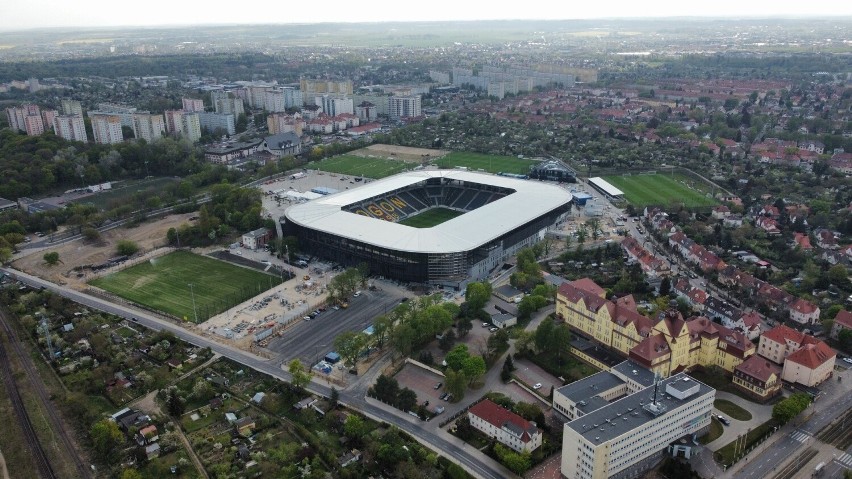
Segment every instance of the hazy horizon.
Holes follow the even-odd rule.
[[[320,12],[301,8],[282,8],[280,3],[264,0],[253,3],[250,7],[241,9],[201,8],[197,6],[163,0],[151,0],[140,9],[116,8],[116,3],[103,0],[81,0],[77,2],[50,0],[33,0],[0,5],[0,31],[19,31],[58,28],[173,28],[185,26],[221,26],[362,23],[504,21],[635,20],[686,18],[695,19],[742,19],[781,18],[785,19],[832,18],[852,16],[852,2],[840,4],[825,0],[816,0],[806,3],[779,4],[766,0],[743,2],[724,0],[708,5],[666,1],[648,4],[623,0],[610,1],[603,4],[553,4],[534,0],[520,9],[515,2],[493,1],[487,9],[441,0],[436,0],[423,9],[401,8],[388,0],[375,0],[366,5],[334,0],[328,0]]]

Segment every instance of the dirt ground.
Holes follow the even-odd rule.
[[[171,215],[156,221],[149,221],[132,228],[120,227],[103,233],[101,242],[97,244],[89,243],[79,240],[70,242],[57,247],[38,250],[13,262],[13,266],[26,272],[58,284],[67,285],[77,289],[84,289],[86,277],[78,279],[72,272],[73,268],[82,265],[103,263],[107,259],[117,255],[115,249],[117,241],[127,239],[136,242],[142,253],[150,251],[165,244],[168,229],[188,222],[188,218],[195,213]],[[58,251],[61,263],[55,266],[48,266],[43,259],[44,253]]]
[[[350,153],[351,154],[365,157],[370,155],[384,157],[390,159],[396,159],[401,161],[418,163],[422,162],[425,156],[433,158],[438,158],[450,153],[446,150],[442,150],[419,148],[382,144],[374,144],[362,149],[357,150]]]

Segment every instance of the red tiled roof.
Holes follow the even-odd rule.
[[[781,368],[775,365],[769,361],[757,355],[752,355],[734,369],[747,376],[753,377],[763,383],[767,382],[773,373],[776,377],[780,377],[781,373]]]
[[[767,338],[777,343],[785,344],[787,340],[801,345],[804,336],[804,334],[789,327],[784,325],[779,325],[762,334],[762,336]]]
[[[524,442],[528,442],[531,438],[531,434],[536,433],[536,427],[530,422],[518,415],[498,405],[490,400],[486,399],[470,408],[469,412],[474,415],[488,422],[498,428],[502,429],[507,422],[524,432],[520,438]]]
[[[582,278],[569,283],[567,283],[577,288],[592,293],[597,296],[605,294],[605,290],[598,285],[592,280],[588,278]]]
[[[817,310],[817,306],[810,302],[799,298],[790,307],[801,314],[812,314]]]
[[[788,356],[787,360],[800,364],[810,369],[814,369],[835,358],[836,354],[828,345],[821,341],[811,344],[807,344]]]
[[[849,329],[852,329],[852,312],[844,310],[840,310],[837,314],[834,320],[835,324],[839,324]]]

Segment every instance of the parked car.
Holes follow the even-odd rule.
[[[433,389],[437,390],[441,388],[442,384],[442,382],[438,382],[434,387]]]
[[[717,415],[717,419],[723,424],[726,426],[730,426],[730,422],[728,419],[721,415]]]
[[[495,327],[491,327],[489,330],[489,332],[493,333],[497,331],[498,331],[499,328]]]
[[[533,389],[536,390],[543,388],[541,383],[537,383],[533,385]]]
[[[482,327],[487,328],[490,326],[490,323],[486,322],[483,322],[482,325]]]
[[[844,356],[843,361],[847,363],[852,364],[852,359],[848,358],[850,357],[845,357]]]

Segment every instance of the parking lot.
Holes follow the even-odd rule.
[[[440,400],[440,396],[445,392],[443,387],[435,390],[435,386],[440,382],[443,383],[445,378],[418,366],[409,363],[405,365],[399,373],[395,376],[401,388],[407,387],[417,393],[418,403],[422,403],[427,400],[430,402],[429,409],[433,410],[435,406],[447,406],[447,402]]]
[[[550,393],[551,387],[560,387],[562,382],[539,367],[526,359],[516,359],[514,364],[516,368],[514,372],[518,379],[532,388],[537,384],[541,384],[541,388],[538,391],[541,395],[546,397]]]
[[[535,395],[529,392],[519,385],[513,382],[509,384],[495,392],[500,392],[516,402],[522,402],[534,404],[544,409],[544,403],[542,403],[540,399],[536,398]]]

